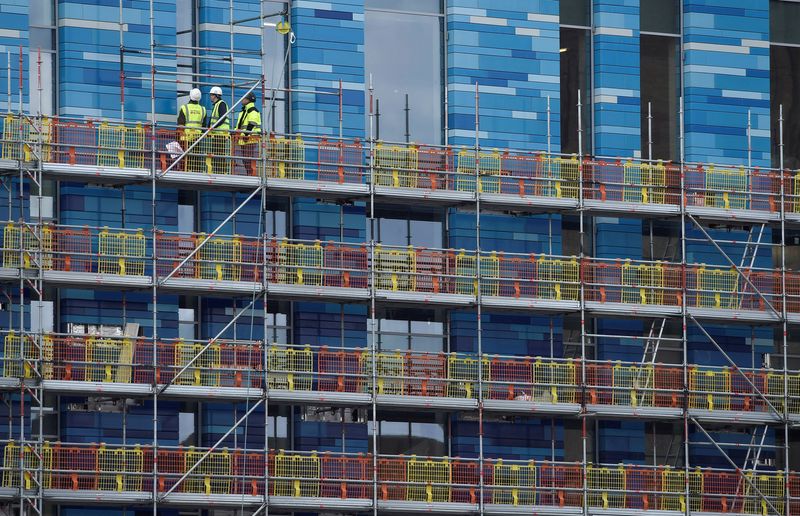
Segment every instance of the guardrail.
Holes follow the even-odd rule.
[[[765,515],[774,513],[770,505],[781,514],[797,514],[800,476],[791,472],[787,487],[783,471],[731,471],[706,468],[677,469],[665,466],[605,465],[495,459],[484,460],[445,457],[377,456],[375,475],[378,501],[477,504],[481,494],[478,479],[483,468],[483,503],[520,506],[589,507],[607,509],[663,510]],[[373,499],[373,457],[367,454],[221,449],[151,447],[61,443],[21,444],[12,441],[4,446],[3,488],[30,488],[40,482],[46,498],[48,490],[103,491],[113,502],[112,493],[164,493],[168,492],[219,495],[233,494],[263,496],[269,485],[269,495],[293,498]],[[158,463],[158,473],[153,475],[153,460]],[[787,513],[786,500],[787,488],[791,497]],[[588,485],[584,496],[584,476]]]
[[[155,158],[155,169],[202,174],[257,176],[280,179],[327,182],[341,184],[366,184],[372,180],[380,187],[434,191],[468,192],[578,200],[581,185],[586,200],[647,205],[680,205],[683,196],[686,206],[780,213],[782,185],[784,208],[787,213],[800,213],[800,172],[708,164],[684,164],[684,192],[681,191],[681,167],[675,163],[622,159],[588,159],[511,150],[483,149],[476,158],[474,149],[463,147],[442,147],[414,144],[376,143],[371,160],[369,147],[359,140],[330,140],[323,137],[294,135],[252,135],[235,131],[214,130],[177,163],[173,163],[202,133],[196,129],[160,127],[154,131],[149,124],[67,120],[55,117],[32,119],[10,114],[2,119],[2,158],[30,162],[40,157],[44,162],[99,167],[99,174],[113,174],[112,168],[150,169]],[[371,161],[373,166],[373,180],[368,169]],[[476,178],[476,160],[480,171]]]
[[[367,349],[274,345],[248,341],[217,340],[212,343],[196,341],[125,338],[49,334],[42,336],[9,332],[3,337],[2,377],[118,384],[167,384],[202,387],[264,388],[266,381],[271,390],[337,393],[371,393],[373,387],[378,395],[414,396],[457,399],[476,399],[482,386],[484,399],[560,404],[579,403],[625,407],[682,408],[686,402],[683,386],[683,368],[678,365],[512,356],[385,350],[374,353]],[[692,409],[762,413],[784,409],[784,377],[788,385],[789,414],[800,414],[800,372],[763,369],[732,369],[725,367],[688,365],[688,406]],[[376,375],[375,386],[372,380],[373,362]]]
[[[7,223],[3,232],[2,267],[102,274],[113,276],[152,276],[152,253],[155,246],[157,278],[169,277],[213,281],[241,281],[317,287],[370,288],[370,268],[374,268],[374,286],[378,291],[477,296],[490,297],[521,300],[579,301],[580,285],[585,287],[585,301],[599,304],[680,307],[685,299],[687,307],[725,310],[780,311],[785,297],[781,295],[781,273],[766,269],[739,269],[721,266],[613,259],[564,257],[541,254],[520,254],[497,252],[384,246],[377,243],[373,253],[369,245],[237,236],[146,232],[141,229],[117,229]],[[800,271],[786,271],[786,304],[789,313],[800,313]]]

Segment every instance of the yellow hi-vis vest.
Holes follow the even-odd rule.
[[[184,114],[186,131],[185,130],[186,137],[196,137],[201,133],[200,129],[202,128],[206,115],[206,111],[205,107],[197,103],[190,102],[181,106],[180,110]]]
[[[212,133],[217,134],[227,134],[230,128],[230,119],[226,104],[220,99],[214,104],[209,124],[210,128],[214,126],[220,118],[220,114],[219,113],[221,104],[226,106],[226,112],[222,121],[216,128],[212,130]]]
[[[251,102],[239,113],[237,124],[237,129],[243,133],[249,133],[250,136],[240,135],[239,140],[240,145],[257,143],[260,139],[261,123],[261,114]]]

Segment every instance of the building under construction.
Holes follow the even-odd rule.
[[[429,513],[579,515],[799,515],[800,511],[800,112],[800,4],[789,0],[294,0],[289,2],[258,0],[4,0],[0,5],[1,217],[5,217],[0,248],[0,425],[2,514],[324,515]],[[206,107],[211,86],[221,86],[233,129],[177,127],[175,114],[196,86]],[[263,122],[256,134],[235,130],[243,99],[253,92]]]

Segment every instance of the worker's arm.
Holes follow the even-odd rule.
[[[218,115],[220,120],[224,119],[227,114],[227,105],[224,101],[220,101],[220,106],[218,111]]]
[[[261,123],[261,119],[260,112],[254,111],[252,114],[253,120],[250,121],[247,126],[247,131],[253,131],[257,128],[260,129]]]
[[[185,111],[183,107],[183,105],[179,111],[177,122],[178,126],[183,126],[186,124]]]

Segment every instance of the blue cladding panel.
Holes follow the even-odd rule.
[[[769,0],[684,0],[685,44],[685,100],[686,158],[690,161],[702,161],[747,164],[747,111],[751,110],[752,130],[753,165],[770,166],[769,141],[770,136],[769,115]]]
[[[297,41],[292,47],[292,88],[339,94],[339,80],[342,80],[343,102],[343,135],[353,137],[364,137],[364,131],[364,19],[363,1],[338,0],[328,3],[300,0],[293,3],[291,23],[299,31]],[[333,135],[338,134],[339,118],[339,105],[335,96],[307,93],[296,93],[293,97],[292,108],[297,114],[293,119],[293,131],[304,133]]]
[[[480,144],[490,147],[510,147],[540,150],[546,148],[547,97],[550,97],[552,148],[557,151],[560,147],[558,126],[560,107],[559,68],[559,8],[556,0],[538,0],[524,3],[503,2],[502,6],[491,0],[448,0],[446,4],[448,40],[447,49],[450,142],[457,144],[474,144],[475,84],[480,84]]]

